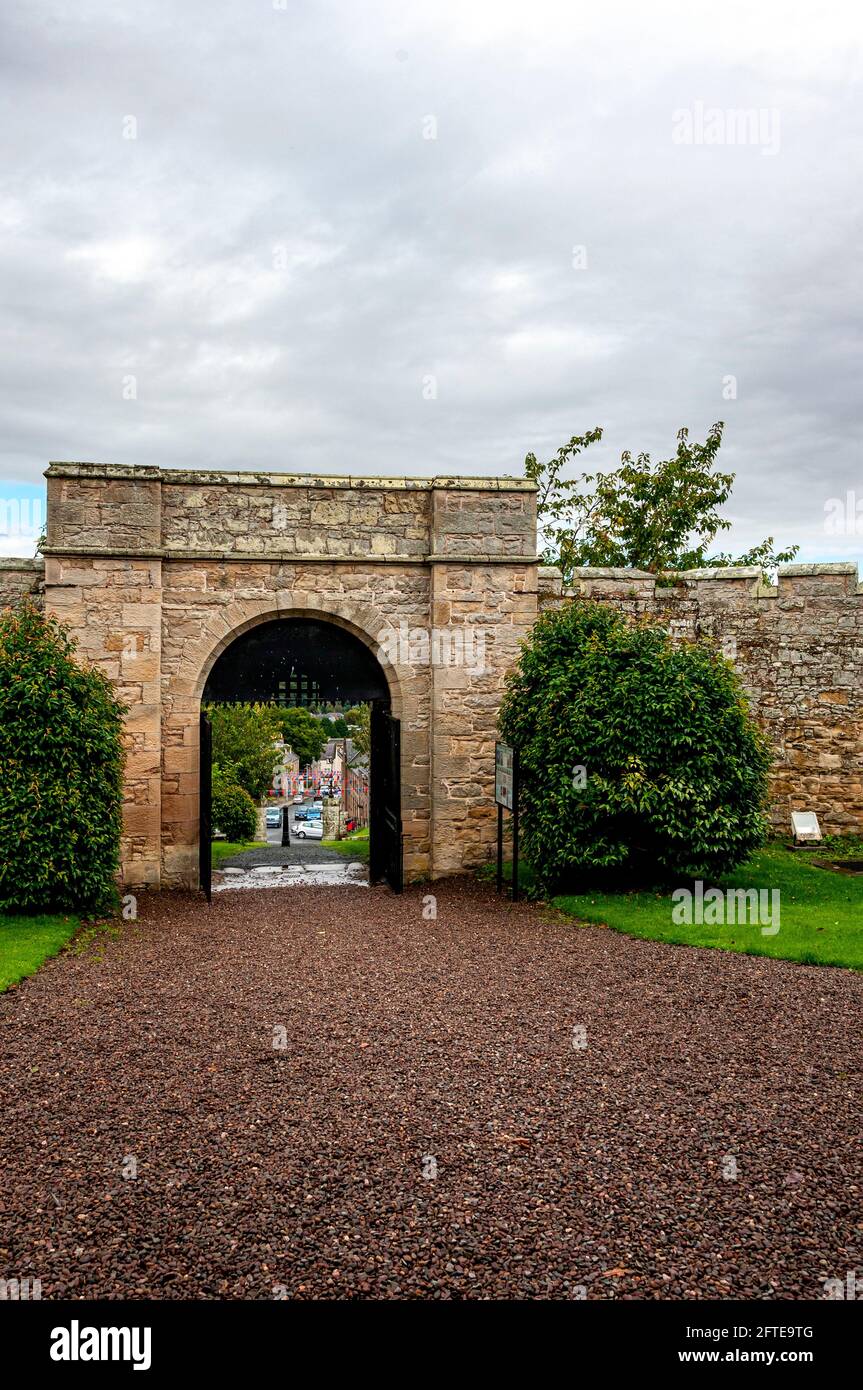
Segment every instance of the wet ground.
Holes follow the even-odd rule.
[[[295,819],[296,806],[290,805],[286,808],[291,819],[290,845],[282,845],[282,828],[267,828],[267,846],[240,852],[223,860],[213,874],[213,889],[283,886],[301,881],[311,884],[361,883],[367,880],[367,872],[363,864],[338,851],[324,846],[320,839],[302,837],[294,832],[303,829],[304,823]],[[252,871],[258,869],[298,871],[256,875]],[[231,870],[242,870],[243,874],[227,872]],[[306,801],[305,810],[312,803]]]
[[[267,863],[262,865],[228,866],[213,873],[212,890],[216,892],[232,889],[248,889],[327,886],[343,886],[368,887],[367,866],[357,861],[350,861],[335,852],[330,860],[312,859],[303,862]]]
[[[237,867],[246,868],[269,865],[283,865],[330,862],[343,863],[346,857],[336,850],[325,848],[319,840],[293,838],[289,847],[281,845],[281,831],[268,831],[268,846],[241,852],[223,860],[220,867]]]

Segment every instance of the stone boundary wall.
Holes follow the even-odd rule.
[[[17,606],[24,598],[30,598],[41,607],[43,599],[45,564],[43,559],[24,559],[0,557],[0,609]]]
[[[541,567],[538,582],[540,611],[584,598],[607,603],[633,619],[645,615],[658,619],[679,639],[706,637],[715,641],[738,670],[755,714],[771,740],[776,758],[771,783],[771,819],[776,832],[789,835],[791,810],[814,810],[825,833],[863,833],[863,591],[855,564],[791,564],[779,567],[777,587],[766,586],[757,568],[735,568],[685,572],[672,587],[665,587],[652,575],[637,571],[587,568],[575,571],[573,586],[565,589],[559,570]]]

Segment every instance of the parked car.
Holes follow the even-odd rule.
[[[323,801],[320,797],[316,797],[313,802],[313,808],[323,810]]]
[[[304,809],[299,809],[294,812],[294,821],[307,821],[309,812]]]
[[[322,822],[322,810],[314,807],[307,811],[305,819],[310,822]]]
[[[266,810],[266,824],[267,828],[279,828],[281,824],[281,819],[282,815],[281,808],[277,807],[268,807]]]
[[[293,799],[293,804],[299,806],[303,804],[304,798],[302,794],[296,794]]]
[[[295,837],[302,839],[308,838],[317,839],[323,839],[323,827],[321,821],[310,821],[300,826],[295,826],[293,830]]]

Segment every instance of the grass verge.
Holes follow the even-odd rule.
[[[216,840],[212,842],[212,868],[215,869],[226,859],[244,851],[262,848],[266,848],[266,843],[257,841],[245,842],[232,842]]]
[[[0,916],[0,993],[36,971],[46,959],[58,953],[80,927],[80,921],[76,916],[52,915]]]
[[[323,847],[334,850],[348,858],[358,862],[367,863],[369,858],[369,828],[364,828],[340,840],[325,840],[321,842]]]
[[[863,969],[863,878],[819,869],[803,855],[774,844],[755,854],[743,867],[717,881],[716,886],[724,890],[730,888],[779,890],[779,932],[764,936],[761,925],[677,925],[672,918],[671,892],[585,893],[552,898],[552,905],[583,922],[600,923],[636,937],[726,950],[816,964]],[[679,886],[693,888],[690,881]]]

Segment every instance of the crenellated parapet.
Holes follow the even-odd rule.
[[[575,568],[571,584],[564,585],[561,570],[552,566],[538,567],[540,604],[571,598],[613,598],[634,602],[666,601],[672,595],[694,597],[700,602],[736,604],[746,599],[758,600],[863,597],[863,584],[859,580],[858,567],[853,562],[789,564],[778,567],[778,584],[772,585],[764,582],[761,570],[756,566],[713,568],[673,572],[661,576],[636,569],[588,567]]]

